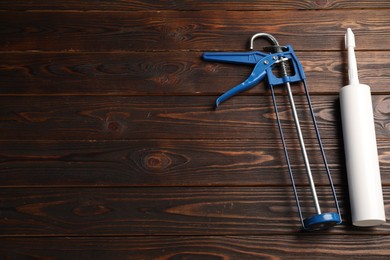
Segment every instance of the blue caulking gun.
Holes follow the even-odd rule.
[[[254,69],[248,78],[243,82],[228,91],[216,99],[216,107],[225,101],[237,94],[253,87],[267,77],[268,84],[270,88],[279,131],[293,188],[294,193],[299,215],[303,230],[307,231],[322,230],[341,223],[341,215],[334,186],[323,147],[315,117],[305,79],[305,75],[302,67],[291,46],[280,46],[277,40],[272,35],[265,33],[259,33],[252,36],[250,40],[250,49],[253,50],[253,43],[256,38],[264,38],[271,42],[272,46],[263,48],[267,53],[257,51],[245,52],[207,52],[203,54],[203,60],[229,63],[254,65]],[[292,93],[290,83],[302,82],[303,84],[313,123],[324,164],[332,192],[337,212],[332,212],[322,213],[312,175],[297,112]],[[301,208],[297,190],[294,179],[291,165],[279,115],[274,90],[274,86],[284,85],[286,88],[294,121],[295,126],[299,141],[307,175],[315,208],[316,214],[304,219]],[[282,77],[278,77],[273,74],[273,69],[277,68],[278,65],[281,70]],[[291,64],[292,73],[288,73],[287,68],[287,63]]]

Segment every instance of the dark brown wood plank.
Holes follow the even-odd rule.
[[[92,237],[38,238],[0,238],[0,257],[7,259],[32,258],[49,259],[62,259],[62,255],[70,259],[203,259],[239,259],[286,258],[306,259],[309,254],[311,259],[330,259],[342,257],[346,259],[365,259],[369,258],[382,259],[387,259],[390,252],[390,240],[389,236],[376,235],[368,236],[338,235],[318,235],[307,234],[299,236],[295,235],[249,236],[161,236],[123,237]]]
[[[91,95],[96,94],[117,95],[218,95],[245,80],[251,72],[253,67],[202,61],[200,52],[131,52],[129,53],[4,53],[0,62],[0,94],[25,95],[39,94],[50,95]],[[298,52],[297,54],[304,68],[311,94],[338,93],[340,88],[347,84],[346,73],[345,52]],[[362,51],[357,53],[360,81],[372,86],[372,93],[389,93],[388,83],[390,79],[390,52]],[[269,94],[265,85],[261,84],[244,93],[259,94]]]
[[[60,139],[93,140],[97,139],[112,140],[161,138],[190,139],[215,138],[220,139],[231,138],[272,139],[279,139],[271,98],[267,96],[237,96],[223,104],[218,110],[214,111],[213,106],[216,97],[210,96],[193,97],[183,96],[98,97],[94,96],[78,97],[79,96],[53,97],[3,97],[1,101],[0,120],[0,135],[2,140],[56,140]],[[322,137],[336,139],[341,138],[338,96],[312,96],[313,104]],[[377,95],[373,97],[374,113],[378,138],[389,138],[390,134],[388,127],[389,100],[387,96]],[[295,129],[287,96],[279,96],[277,99],[283,127],[287,138],[296,138]],[[295,99],[300,118],[302,129],[306,139],[315,138],[315,134],[311,128],[312,124],[305,96],[296,96]]]
[[[344,37],[345,29],[351,26],[357,38],[357,51],[361,81],[372,86],[380,158],[386,206],[390,200],[389,161],[389,108],[388,96],[390,29],[390,2],[382,0],[289,1],[207,0],[160,1],[98,0],[8,1],[0,2],[0,168],[0,258],[101,259],[185,259],[324,258],[389,258],[389,224],[374,228],[359,228],[351,226],[337,97],[340,87],[346,84]],[[245,51],[250,36],[260,31],[273,33],[282,44],[293,44],[305,68],[316,113],[339,197],[344,223],[326,232],[304,234],[299,231],[300,224],[285,164],[268,90],[262,85],[226,103],[217,111],[211,110],[215,97],[246,78],[252,68],[201,61],[199,57],[203,51]],[[278,99],[292,157],[299,157],[298,146],[283,90],[278,90]],[[334,205],[325,176],[317,177],[320,160],[314,160],[313,167],[322,210],[330,212]],[[301,120],[310,156],[320,158],[313,150],[314,134],[306,129],[310,121],[303,103],[302,88],[294,87]],[[314,212],[309,188],[303,175],[297,177],[305,217]],[[303,170],[302,161],[294,162],[295,172]],[[256,41],[256,49],[266,44]]]
[[[351,10],[347,12],[340,10],[331,10],[320,13],[316,11],[275,11],[271,13],[267,11],[249,11],[245,12],[225,11],[190,11],[186,12],[170,11],[105,12],[0,12],[0,24],[5,24],[0,29],[0,51],[24,51],[28,50],[41,51],[111,51],[170,50],[242,50],[246,48],[247,42],[252,35],[259,32],[266,32],[274,34],[281,44],[292,44],[296,50],[338,50],[343,49],[343,41],[346,28],[352,27],[358,39],[358,45],[360,49],[378,50],[389,50],[390,42],[390,17],[387,10],[375,10],[375,19],[371,10]]]
[[[272,140],[148,140],[136,141],[103,141],[91,142],[69,141],[28,141],[0,142],[0,187],[50,187],[59,186],[63,187],[86,186],[94,187],[121,186],[258,186],[277,185],[290,185],[290,181],[285,163],[284,154],[280,142]],[[339,141],[325,139],[324,144],[334,183],[338,185],[346,185],[346,177],[344,165],[343,144]],[[306,144],[316,185],[328,185],[328,181],[318,152],[317,143],[313,141]],[[307,184],[307,180],[297,141],[288,141],[289,154],[295,175],[296,184]],[[390,172],[389,145],[387,140],[378,140],[378,146],[383,185],[390,185],[390,176],[385,173]]]
[[[274,140],[149,140],[142,141],[103,141],[91,142],[69,141],[28,141],[0,142],[0,186],[5,187],[59,186],[63,187],[86,186],[94,187],[99,186],[241,186],[290,185],[290,181],[281,143]],[[346,184],[342,148],[340,141],[324,140],[326,149],[335,184]],[[309,154],[313,173],[317,185],[329,185],[318,149],[318,144],[313,141],[306,144]],[[295,180],[297,184],[307,184],[307,179],[297,141],[288,141],[292,166],[296,173]],[[380,163],[384,172],[389,171],[389,166],[387,158],[388,141],[379,141],[379,149]],[[390,179],[384,174],[383,184],[390,184]]]
[[[60,141],[43,142],[39,141],[7,142],[0,142],[1,165],[0,172],[0,182],[2,187],[23,186],[163,186],[239,186],[290,185],[281,144],[273,140],[165,140],[149,140],[145,141],[94,142]],[[342,143],[332,140],[325,140],[324,144],[335,184],[346,184]],[[311,162],[317,185],[329,185],[326,176],[320,175],[324,170],[317,147],[314,141],[306,144]],[[296,183],[304,185],[307,181],[297,141],[287,141],[293,168],[296,173]],[[378,144],[381,172],[389,172],[388,147],[388,141],[379,140]],[[390,185],[390,181],[386,174],[382,174],[383,185]]]
[[[63,236],[152,235],[227,235],[296,234],[300,233],[300,224],[295,202],[291,187],[226,187],[180,188],[170,187],[168,188],[90,188],[56,189],[50,188],[30,189],[4,188],[0,189],[1,205],[0,232],[1,237],[16,236]],[[347,196],[347,188],[337,189],[345,223],[326,232],[326,234],[390,234],[389,225],[387,224],[372,229],[352,227],[350,223]],[[298,189],[300,196],[303,215],[308,216],[315,214],[310,192],[308,187]],[[317,191],[321,204],[321,209],[325,212],[334,211],[334,205],[329,187],[318,187]],[[390,196],[390,187],[386,186],[383,191],[385,204],[389,204]]]
[[[347,0],[325,1],[299,0],[290,1],[286,0],[273,1],[263,0],[252,1],[248,0],[233,1],[227,0],[203,0],[193,1],[189,0],[173,1],[158,1],[152,0],[134,1],[126,0],[100,1],[92,0],[84,1],[70,0],[66,1],[60,0],[53,1],[37,0],[32,2],[23,0],[7,1],[1,1],[0,10],[80,10],[84,11],[95,10],[116,10],[120,11],[139,10],[250,10],[270,10],[293,9],[330,9],[377,8],[390,8],[388,0],[377,0],[351,1]]]

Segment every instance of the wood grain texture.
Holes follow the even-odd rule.
[[[81,189],[75,188],[49,188],[31,189],[4,188],[0,191],[2,216],[0,220],[0,236],[98,236],[119,235],[123,236],[142,235],[224,235],[295,234],[300,234],[300,224],[292,189],[291,187],[190,187],[182,188],[168,187],[166,188],[85,188]],[[373,230],[352,227],[350,223],[346,187],[337,190],[344,220],[343,224],[328,230],[326,234],[372,234]],[[302,187],[298,189],[304,216],[310,216],[315,214],[309,187]],[[318,187],[317,192],[321,202],[321,209],[325,212],[334,211],[334,206],[329,187]],[[390,234],[388,224],[375,228],[375,234]],[[390,187],[383,187],[385,204],[389,203],[390,197]]]
[[[77,186],[88,187],[102,187],[125,186],[131,187],[152,186],[263,186],[290,185],[290,181],[281,144],[274,140],[172,140],[160,139],[159,140],[109,141],[82,142],[78,141],[22,141],[14,142],[4,141],[0,142],[0,182],[2,187],[73,187]],[[341,142],[330,139],[325,139],[324,144],[334,183],[338,185],[346,185],[346,172],[344,168],[344,156]],[[329,185],[324,169],[315,141],[306,143],[316,185]],[[295,183],[302,185],[307,185],[307,180],[299,148],[296,140],[289,140],[287,144],[295,176]],[[387,173],[390,167],[390,157],[387,140],[379,140],[378,146],[383,185],[390,185],[390,177]]]
[[[144,235],[221,235],[300,234],[300,224],[292,189],[291,187],[220,187],[178,188],[170,187],[168,188],[85,188],[81,189],[73,188],[8,189],[4,188],[0,191],[2,216],[0,220],[0,233],[2,237],[17,236],[111,236],[115,234],[123,236]],[[365,229],[353,227],[350,222],[347,189],[344,187],[337,190],[344,223],[327,231],[326,234],[376,234],[389,235],[389,225],[385,224],[374,229]],[[298,188],[303,215],[307,217],[315,214],[309,187]],[[321,205],[321,209],[325,212],[334,212],[334,206],[329,187],[319,187],[317,190]],[[383,187],[385,205],[390,201],[390,187]]]
[[[59,139],[94,140],[98,139],[111,140],[165,138],[182,139],[224,138],[279,139],[271,98],[266,96],[253,96],[237,97],[225,103],[216,112],[212,109],[216,97],[210,96],[201,97],[173,96],[157,97],[149,96],[127,97],[78,97],[68,96],[66,97],[5,97],[1,99],[2,107],[0,114],[0,135],[3,140],[11,139],[18,140],[54,140]],[[338,106],[338,96],[313,96],[312,101],[322,137],[326,139],[331,138],[340,138],[341,133]],[[389,138],[389,105],[390,99],[386,96],[378,95],[373,97],[374,113],[376,124],[377,138]],[[287,98],[280,95],[277,99],[283,127],[287,138],[296,138],[294,125]],[[307,105],[305,96],[296,96],[295,98],[303,132],[306,139],[315,138],[310,115],[307,111]]]
[[[175,11],[115,12],[64,12],[60,14],[56,12],[6,12],[0,13],[0,24],[8,24],[0,28],[0,51],[66,51],[70,52],[79,51],[119,51],[204,50],[245,50],[249,37],[259,32],[271,32],[278,39],[281,44],[292,44],[296,50],[340,50],[344,48],[342,41],[347,27],[352,27],[359,40],[359,48],[367,50],[389,50],[390,42],[390,18],[387,10],[376,10],[373,18],[370,10],[351,10],[347,12],[340,10],[331,10],[321,13],[315,11],[306,11],[294,12],[284,10],[271,12],[265,11],[230,12],[226,11],[189,11],[184,13]],[[316,24],[315,28],[307,24]]]
[[[66,1],[60,0],[52,1],[48,2],[44,0],[36,0],[32,2],[21,0],[10,1],[6,0],[1,2],[0,9],[5,10],[81,10],[85,11],[94,10],[116,10],[120,11],[139,10],[244,10],[248,11],[255,10],[274,10],[289,9],[293,10],[308,9],[351,9],[355,8],[359,9],[364,8],[370,9],[375,8],[390,8],[389,2],[385,0],[362,0],[356,1],[342,0],[328,1],[296,0],[292,1],[286,0],[273,1],[263,0],[252,1],[248,0],[233,1],[229,0],[202,0],[194,1],[190,0],[172,1],[162,1],[148,0],[138,1],[124,0],[102,1],[90,0],[81,2],[76,0],[70,0]]]
[[[280,259],[291,258],[388,259],[390,233],[388,224],[373,228],[352,227],[343,151],[338,96],[339,88],[347,83],[344,43],[345,29],[351,26],[356,36],[360,81],[372,87],[376,128],[386,210],[390,200],[389,104],[390,2],[383,0],[248,1],[229,0],[197,1],[65,0],[0,1],[0,192],[0,259]],[[316,115],[335,183],[344,222],[328,231],[313,233],[302,233],[268,90],[263,83],[225,103],[216,111],[212,110],[216,97],[248,77],[252,67],[206,62],[200,58],[204,51],[246,51],[249,36],[259,32],[271,33],[283,44],[292,44],[304,67]],[[308,113],[301,86],[293,87],[322,211],[335,211],[333,201],[322,167]],[[315,212],[299,152],[297,140],[284,89],[277,89],[277,98],[305,218]],[[259,50],[268,43],[257,40],[254,47]]]
[[[346,259],[388,259],[390,245],[389,236],[376,235],[372,236],[336,235],[313,235],[305,234],[303,235],[242,236],[163,236],[121,237],[100,237],[30,238],[26,239],[16,238],[0,238],[0,257],[12,259],[25,258],[56,259],[68,258],[73,259],[91,259],[95,260],[104,259],[227,259],[241,259],[245,260],[254,259],[306,259],[309,254],[311,259],[328,259],[342,257]]]
[[[49,187],[59,186],[63,187],[130,186],[128,187],[147,186],[248,186],[290,185],[290,181],[282,147],[274,140],[177,140],[157,139],[159,140],[109,141],[82,142],[78,141],[34,141],[0,142],[0,184],[4,187],[18,187],[22,186]],[[344,166],[344,161],[340,142],[329,139],[324,142],[328,158],[335,183],[341,185],[346,184]],[[329,185],[316,142],[307,142],[307,147],[310,152],[311,165],[317,185]],[[307,184],[307,179],[301,157],[299,146],[296,140],[291,140],[287,143],[297,184]],[[379,155],[383,172],[389,170],[389,164],[386,140],[379,143]],[[390,184],[390,179],[385,174],[383,181],[385,185]]]
[[[0,62],[0,94],[9,95],[144,95],[218,95],[245,80],[254,67],[202,61],[200,52],[168,52],[94,53],[4,53]],[[311,94],[318,94],[337,93],[341,87],[347,84],[346,61],[345,52],[298,52],[297,54],[304,68]],[[388,83],[390,79],[390,52],[364,51],[357,53],[360,81],[371,86],[373,94],[389,93]],[[269,95],[267,88],[264,84],[260,84],[243,94],[262,94]]]

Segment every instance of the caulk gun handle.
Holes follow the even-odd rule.
[[[223,102],[227,100],[233,96],[239,93],[249,89],[253,87],[257,84],[264,79],[264,78],[268,73],[272,73],[272,65],[278,61],[274,59],[273,60],[273,55],[268,55],[259,61],[258,61],[255,67],[249,77],[243,82],[228,91],[219,97],[216,101],[216,108]]]
[[[241,64],[254,65],[258,63],[258,61],[262,59],[267,56],[267,55],[268,54],[257,51],[253,51],[249,52],[205,52],[202,56],[203,59],[209,61],[221,62],[230,63]]]

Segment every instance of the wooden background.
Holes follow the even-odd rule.
[[[346,56],[343,46],[345,30],[351,26],[356,36],[360,80],[372,87],[374,108],[385,203],[388,211],[390,196],[390,80],[390,2],[386,0],[249,1],[207,0],[194,1],[68,0],[2,0],[0,7],[0,258],[5,259],[242,259],[273,258],[386,258],[390,253],[390,230],[388,224],[374,228],[355,228],[351,224],[337,93],[346,82]],[[245,79],[253,67],[201,61],[203,51],[246,51],[249,37],[258,32],[272,33],[282,44],[292,44],[305,69],[315,111],[338,194],[344,223],[327,231],[302,234],[269,93],[264,83],[223,104],[218,111],[212,110],[216,97]],[[294,90],[315,175],[322,207],[331,210],[332,201],[309,124],[301,87],[297,86]],[[293,126],[284,91],[279,90],[278,97],[305,214],[310,214],[312,207],[296,138],[290,130]],[[259,50],[265,44],[260,40],[254,43]]]

